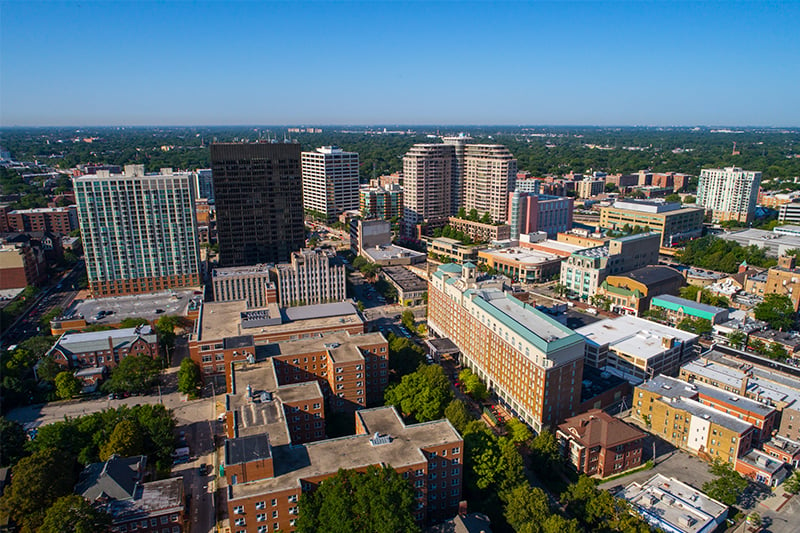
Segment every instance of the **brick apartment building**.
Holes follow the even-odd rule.
[[[591,476],[598,475],[602,478],[623,472],[641,465],[643,444],[646,434],[599,409],[593,409],[587,412],[567,419],[564,423],[559,425],[556,434],[562,449],[562,453],[578,472]]]
[[[6,216],[9,231],[22,232],[51,232],[63,235],[67,235],[78,227],[77,207],[74,205],[65,207],[55,207],[15,210],[8,212]]]
[[[156,359],[159,354],[157,335],[148,324],[134,328],[82,333],[64,333],[46,355],[53,357],[56,363],[68,369],[78,369],[106,367],[112,368],[118,365],[120,360],[129,355],[146,356]]]

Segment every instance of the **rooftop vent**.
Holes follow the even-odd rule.
[[[393,439],[391,435],[385,434],[387,435],[380,435],[377,431],[369,441],[372,446],[377,446],[386,444],[391,443]]]

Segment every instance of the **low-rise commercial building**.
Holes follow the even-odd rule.
[[[800,467],[800,443],[778,436],[762,444],[762,448],[765,453],[795,468]]]
[[[689,207],[682,207],[680,203],[670,203],[655,201],[617,200],[613,205],[601,208],[600,227],[609,229],[618,230],[625,226],[646,228],[661,234],[661,247],[672,247],[701,236],[703,228],[704,212],[703,208]]]
[[[462,263],[469,261],[474,262],[478,260],[478,253],[479,247],[474,245],[463,245],[459,240],[443,237],[433,238],[428,244],[427,252],[440,259],[445,258],[453,262]]]
[[[728,506],[712,498],[675,478],[669,478],[659,473],[642,483],[635,482],[628,485],[616,496],[629,502],[633,510],[655,528],[673,533],[712,533],[724,525],[728,512]]]
[[[622,274],[609,276],[603,281],[597,291],[597,295],[608,299],[611,308],[614,312],[639,316],[650,308],[651,300],[654,295],[662,294],[677,293],[679,288],[684,285],[685,281],[681,273],[672,268],[664,266],[648,266]]]
[[[449,217],[448,224],[453,230],[462,232],[467,235],[475,241],[488,242],[506,240],[511,238],[511,227],[507,224],[490,224],[454,217]]]
[[[758,449],[753,449],[738,458],[734,469],[744,477],[751,480],[771,487],[775,487],[781,483],[788,475],[789,471],[784,462],[778,459],[772,457],[768,454]]]
[[[561,264],[560,283],[566,287],[567,295],[586,301],[596,294],[598,288],[608,275],[615,275],[658,263],[660,236],[654,232],[612,239],[605,245],[574,252]]]
[[[650,302],[650,308],[653,310],[661,310],[666,318],[672,325],[676,325],[685,318],[698,318],[707,320],[712,324],[720,324],[727,321],[729,317],[729,311],[723,308],[700,303],[682,298],[669,294],[661,294],[652,298]]]
[[[396,289],[398,297],[398,302],[405,306],[411,306],[422,305],[425,301],[428,285],[426,281],[404,267],[386,267],[381,270],[381,275],[385,279]]]
[[[556,436],[559,441],[563,455],[579,472],[591,476],[597,475],[601,478],[617,474],[641,465],[643,444],[646,434],[599,409],[595,409],[570,418],[558,426]]]
[[[627,315],[614,319],[605,319],[577,329],[576,332],[586,338],[586,349],[585,360],[586,364],[611,373],[628,380],[634,384],[649,379],[659,374],[672,374],[677,373],[681,365],[694,355],[693,348],[698,339],[697,335],[646,320]]]
[[[515,281],[526,283],[534,283],[547,280],[559,274],[563,257],[532,249],[519,247],[482,250],[478,252],[479,261],[484,264]]]

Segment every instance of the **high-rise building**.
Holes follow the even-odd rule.
[[[161,174],[144,174],[144,165],[127,165],[123,174],[111,174],[107,171],[99,171],[95,174],[72,178],[86,262],[89,286],[93,294],[106,296],[148,292],[200,284],[199,253],[196,225],[194,182],[191,173],[173,173],[171,169],[162,169]]]
[[[362,187],[359,192],[359,208],[363,216],[367,218],[377,218],[387,220],[402,216],[403,212],[403,187],[399,185],[388,185],[381,187]]]
[[[517,161],[508,149],[501,145],[469,144],[465,146],[463,186],[463,206],[467,212],[475,208],[480,215],[488,212],[494,222],[505,222],[508,212],[509,193],[515,190],[517,171]]]
[[[315,216],[325,219],[330,220],[345,211],[359,209],[359,157],[357,153],[344,151],[340,148],[333,146],[324,146],[313,152],[302,152],[302,172],[303,206],[306,211]]]
[[[448,337],[460,350],[462,364],[473,370],[508,409],[538,432],[545,427],[554,427],[566,417],[575,415],[580,403],[584,358],[584,339],[573,331],[529,305],[502,291],[502,282],[497,280],[481,281],[476,278],[476,267],[470,263],[462,265],[444,264],[429,278],[428,325],[431,330],[444,337]]]
[[[196,187],[197,197],[206,199],[212,203],[214,202],[214,195],[212,171],[211,169],[199,169],[195,171]]]
[[[447,144],[415,144],[403,157],[404,179],[404,223],[407,233],[411,234],[415,226],[424,222],[437,222],[446,221],[451,214],[454,168],[456,164],[455,147]]]
[[[713,218],[714,222],[732,220],[743,222],[748,222],[752,220],[756,206],[761,177],[761,172],[743,170],[737,167],[726,167],[722,169],[702,169],[699,179],[697,194],[697,204],[713,212]]]
[[[318,249],[319,250],[304,249],[292,253],[290,264],[277,264],[274,269],[278,291],[279,305],[285,307],[320,304],[343,301],[346,297],[346,288],[345,283],[346,275],[345,266],[333,251]]]
[[[451,189],[451,214],[455,214],[463,204],[465,165],[465,149],[468,142],[472,140],[470,137],[463,134],[455,136],[446,136],[441,138],[444,144],[453,146],[455,150],[454,155],[453,177]]]
[[[304,244],[304,232],[301,167],[301,149],[298,143],[261,143],[215,143],[210,147],[217,218],[217,228],[220,252],[219,259],[221,266],[238,266],[262,263],[288,261],[292,252],[300,249]]]
[[[520,234],[529,234],[535,232],[546,232],[550,238],[555,237],[557,233],[569,231],[572,227],[574,206],[574,199],[567,197],[541,195],[534,193],[521,192],[518,190],[509,194],[509,208],[507,222],[511,228],[511,238],[518,241]]]

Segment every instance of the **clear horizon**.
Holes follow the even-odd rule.
[[[192,127],[281,125],[296,126],[415,126],[662,127],[749,127],[790,128],[800,124],[799,70],[800,35],[795,26],[800,17],[800,3],[776,2],[675,3],[665,2],[405,2],[53,2],[4,0],[0,5],[0,126],[5,127]]]

